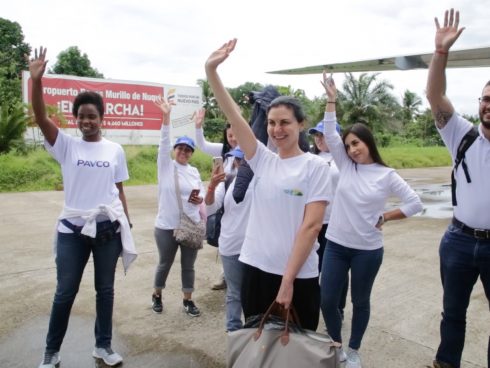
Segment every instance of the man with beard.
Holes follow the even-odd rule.
[[[459,368],[465,340],[466,314],[472,290],[479,276],[488,300],[490,300],[490,192],[490,81],[484,86],[479,102],[479,115],[481,123],[478,127],[476,138],[466,151],[460,165],[453,169],[455,189],[454,214],[453,219],[442,239],[439,250],[441,276],[443,288],[443,310],[440,328],[441,340],[434,363],[435,368]],[[471,123],[457,114],[446,95],[446,82],[445,71],[449,50],[465,28],[459,28],[459,12],[452,9],[445,12],[443,27],[436,18],[435,50],[429,69],[427,95],[437,127],[454,160],[462,155],[457,155],[462,140],[473,127]]]

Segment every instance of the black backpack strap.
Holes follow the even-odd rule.
[[[473,126],[465,135],[462,139],[457,149],[456,156],[454,163],[453,169],[451,175],[452,203],[453,207],[457,205],[456,192],[456,187],[455,172],[461,162],[467,183],[471,183],[471,179],[465,159],[465,153],[473,143],[479,135],[478,126]]]

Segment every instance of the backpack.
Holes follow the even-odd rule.
[[[479,135],[478,128],[477,126],[473,126],[465,135],[462,139],[457,149],[456,156],[454,163],[453,169],[451,175],[451,183],[452,205],[457,207],[456,190],[456,186],[455,173],[460,163],[463,168],[467,183],[471,183],[471,179],[468,170],[465,159],[465,153],[473,143]]]
[[[212,214],[207,217],[206,226],[206,240],[208,244],[215,247],[219,247],[218,240],[220,235],[221,225],[221,219],[224,213],[224,199],[223,204],[216,212]],[[225,195],[228,188],[235,176],[230,175],[225,181]]]

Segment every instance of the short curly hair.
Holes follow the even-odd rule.
[[[78,116],[78,111],[80,106],[86,104],[94,104],[102,118],[104,114],[104,104],[102,96],[98,93],[93,91],[84,91],[77,95],[73,103],[72,113],[75,118]]]

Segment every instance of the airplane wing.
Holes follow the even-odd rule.
[[[268,72],[272,74],[304,75],[302,74],[320,74],[325,70],[332,73],[343,72],[369,72],[397,70],[427,69],[429,65],[433,53],[419,54],[414,55],[390,57],[361,61],[357,61],[340,63],[319,65],[299,68],[281,70]],[[447,68],[463,68],[490,67],[490,47],[484,47],[482,48],[475,48],[451,51],[449,52]]]

